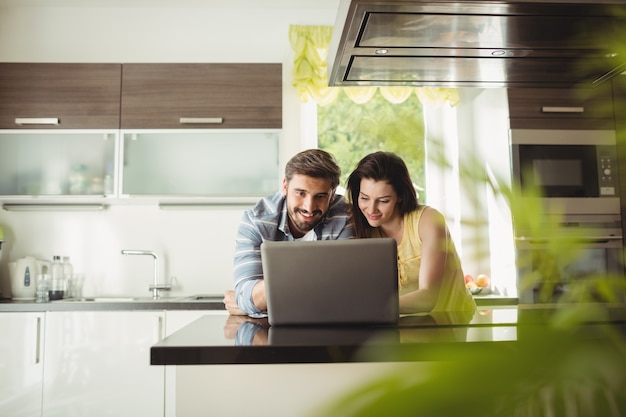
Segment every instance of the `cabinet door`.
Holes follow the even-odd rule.
[[[114,193],[115,155],[119,130],[76,130],[0,130],[0,196],[47,196],[110,196]]]
[[[0,63],[0,129],[37,128],[54,128],[65,129],[72,128],[119,129],[121,74],[121,64],[81,64],[59,63]]]
[[[164,366],[150,366],[150,347],[163,336],[164,329],[164,313],[160,311],[83,311],[79,312],[49,312],[47,318],[49,325],[46,329],[47,340],[45,350],[47,361],[45,367],[43,413],[44,417],[123,416],[164,416]]]
[[[142,131],[123,134],[123,152],[122,195],[139,196],[230,197],[253,196],[260,197],[274,193],[281,179],[278,159],[280,130],[264,129],[211,130],[205,129],[199,132],[190,130]],[[237,162],[233,163],[235,155]]]
[[[121,125],[123,129],[176,128],[282,128],[282,68],[280,64],[124,64],[122,71],[122,108]]]
[[[42,403],[44,313],[0,313],[0,416],[40,416]]]
[[[615,129],[611,83],[606,83],[594,88],[569,89],[555,88],[517,88],[508,90],[510,121],[511,128],[518,129]]]

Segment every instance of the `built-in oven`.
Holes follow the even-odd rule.
[[[619,182],[617,156],[616,135],[614,130],[559,130],[515,129],[510,131],[511,150],[513,177],[522,190],[536,190],[542,199],[547,213],[588,214],[620,214]]]
[[[625,299],[624,256],[621,222],[621,215],[566,215],[557,217],[562,222],[557,225],[559,231],[557,235],[550,233],[551,227],[547,227],[544,235],[536,232],[532,234],[516,230],[515,244],[516,244],[519,298],[519,303],[548,303],[560,301],[578,302],[583,301],[611,302],[609,293],[622,303]]]
[[[523,205],[525,193],[530,189],[529,198],[540,200],[542,209],[540,215],[545,226],[533,230],[525,229],[514,220],[518,287],[520,303],[555,302],[559,300],[605,301],[607,288],[620,300],[624,300],[624,258],[616,140],[615,132],[610,130],[521,130],[511,130],[511,150],[513,179],[521,189]]]

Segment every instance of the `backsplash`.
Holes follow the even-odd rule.
[[[154,258],[147,256],[125,256],[121,254],[121,249],[135,249],[153,251],[159,256],[160,281],[172,283],[171,295],[220,294],[232,287],[232,261],[237,226],[245,207],[211,207],[189,210],[162,210],[156,205],[113,205],[100,212],[49,212],[45,211],[27,212],[12,212],[0,210],[0,224],[4,231],[4,242],[2,246],[0,264],[0,289],[3,298],[10,297],[10,279],[7,263],[29,254],[39,259],[51,260],[54,255],[69,256],[76,272],[85,273],[84,296],[118,295],[123,296],[150,296],[149,287],[154,277]]]

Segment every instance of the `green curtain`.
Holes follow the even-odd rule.
[[[424,106],[435,107],[448,103],[451,107],[458,104],[459,98],[457,90],[449,88],[396,86],[382,87],[373,86],[361,87],[328,87],[328,52],[333,30],[333,26],[313,26],[291,25],[289,32],[290,43],[295,55],[292,73],[293,80],[292,84],[296,89],[300,100],[305,103],[310,99],[314,100],[318,105],[325,105],[332,102],[342,90],[350,99],[359,104],[367,103],[378,90],[391,103],[400,103],[408,99],[411,94],[415,93]]]

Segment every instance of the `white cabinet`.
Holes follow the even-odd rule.
[[[202,316],[209,315],[229,315],[225,310],[168,310],[166,313],[166,326],[165,335],[166,337],[181,329]],[[173,366],[165,366],[165,417],[176,417],[176,399],[177,395],[176,386],[176,371],[177,367]]]
[[[115,311],[47,312],[43,402],[43,417],[156,416],[164,416],[164,381],[165,370],[163,366],[150,366],[150,347],[164,335],[164,311]]]
[[[147,311],[88,311],[4,313],[0,314],[0,416],[47,417],[164,416],[175,415],[176,380],[174,366],[166,370],[164,366],[150,365],[150,347],[160,339],[180,329],[198,318],[208,314],[228,314],[224,311],[200,310],[151,310]]]
[[[31,313],[0,313],[0,416],[21,416],[28,417],[41,415],[43,374],[43,333],[45,320],[44,313]]]

